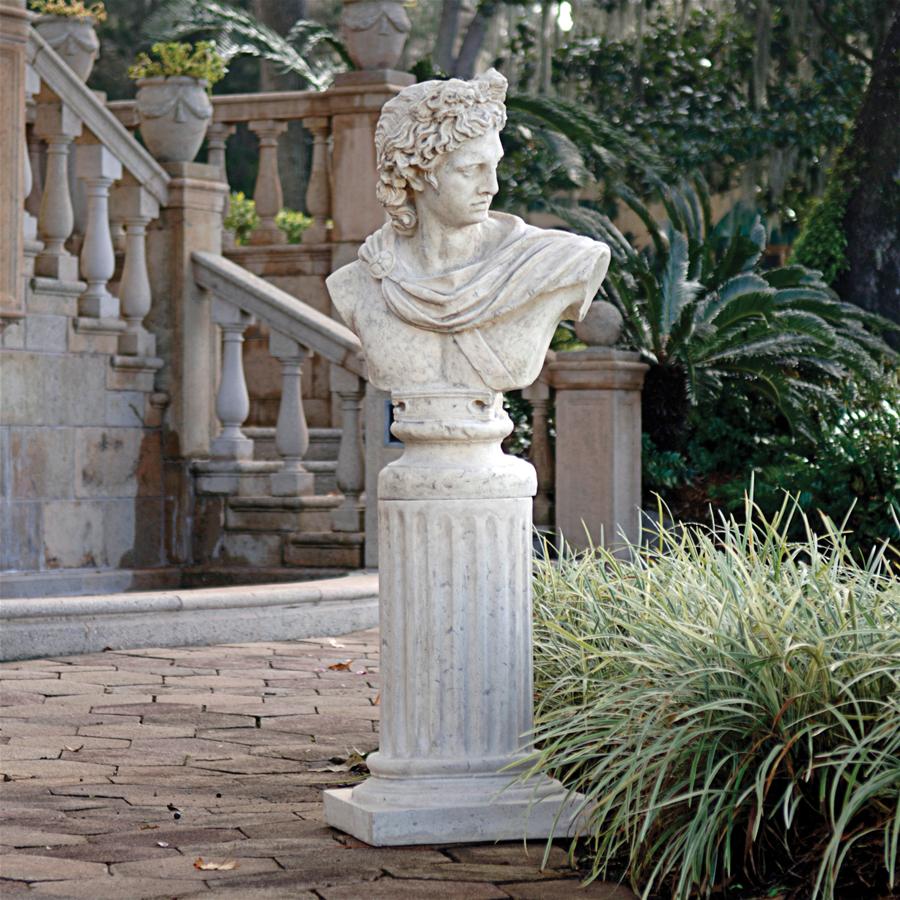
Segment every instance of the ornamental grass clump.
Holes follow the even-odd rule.
[[[586,797],[580,844],[593,878],[623,875],[643,897],[760,896],[761,889],[800,898],[885,897],[897,887],[900,802],[900,581],[882,549],[861,566],[853,558],[839,529],[827,521],[825,538],[806,527],[807,539],[795,544],[786,538],[792,516],[800,515],[789,501],[768,523],[748,501],[744,520],[724,519],[710,527],[663,528],[626,562],[603,550],[581,555],[564,550],[558,563],[539,561],[536,573],[535,677],[538,702],[532,771],[546,771]]]

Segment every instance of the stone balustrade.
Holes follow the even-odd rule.
[[[119,353],[126,356],[154,357],[155,343],[142,322],[152,308],[144,240],[148,224],[159,215],[160,204],[166,202],[169,176],[84,83],[33,29],[29,29],[26,53],[26,115],[22,125],[21,143],[27,150],[23,217],[25,240],[40,238],[33,273],[67,283],[87,283],[78,301],[78,316],[98,323],[89,327],[93,333],[104,330],[119,337]],[[116,236],[124,243],[125,263],[117,297],[109,287],[116,268]],[[36,235],[29,234],[31,216],[36,216]]]
[[[227,141],[241,125],[255,134],[259,142],[259,166],[253,193],[260,224],[251,237],[249,242],[256,247],[285,244],[285,236],[275,223],[275,217],[284,204],[278,154],[278,145],[290,122],[301,122],[313,135],[313,151],[306,193],[306,207],[314,221],[302,237],[303,244],[327,244],[329,239],[330,200],[331,196],[329,150],[332,95],[315,91],[286,92],[213,96],[213,118],[208,131],[208,162],[221,170],[223,180],[227,181],[226,159]],[[107,106],[127,128],[136,128],[138,123],[134,101],[113,101]]]
[[[365,373],[357,338],[345,327],[223,257],[214,253],[196,252],[192,256],[194,277],[198,285],[212,301],[213,319],[222,333],[221,365],[216,403],[220,432],[211,444],[211,455],[217,462],[231,461],[236,474],[253,458],[253,440],[241,429],[250,411],[241,348],[244,331],[255,319],[266,324],[270,333],[270,352],[282,365],[282,384],[275,443],[282,465],[271,477],[271,495],[278,497],[306,496],[314,494],[314,478],[302,464],[309,444],[309,432],[303,407],[301,384],[303,359],[316,352],[332,363],[333,386],[343,406],[341,441],[338,457],[337,483],[345,498],[334,512],[332,527],[339,531],[362,531],[364,474],[360,410],[365,391]],[[225,471],[219,466],[216,473],[221,476]]]

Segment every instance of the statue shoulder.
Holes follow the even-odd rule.
[[[333,303],[341,317],[351,330],[356,331],[354,320],[356,308],[367,294],[371,294],[374,282],[366,267],[359,259],[338,269],[326,279],[326,286]]]

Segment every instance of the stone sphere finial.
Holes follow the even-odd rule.
[[[401,0],[344,0],[340,21],[341,37],[354,64],[363,70],[384,69],[393,69],[398,63],[411,28],[411,23]]]
[[[613,304],[603,300],[595,300],[591,305],[583,320],[574,324],[575,335],[589,346],[613,346],[618,340],[622,333],[624,325],[624,320],[620,312]]]

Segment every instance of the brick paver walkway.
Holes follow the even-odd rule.
[[[487,845],[378,849],[336,832],[322,823],[321,789],[354,781],[353,753],[366,753],[377,746],[377,634],[370,631],[332,639],[192,648],[134,650],[1,664],[0,757],[4,783],[0,789],[0,896],[38,895],[93,900],[222,895],[237,898],[323,898],[327,900],[374,900],[398,898],[599,898],[626,900],[633,894],[610,884],[580,888],[578,874],[567,868],[564,851],[555,847],[547,870],[541,871],[542,842]]]

